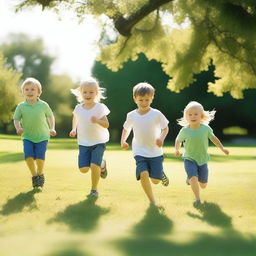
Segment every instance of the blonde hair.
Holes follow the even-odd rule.
[[[188,103],[183,112],[183,117],[177,120],[177,121],[179,125],[184,127],[189,125],[189,124],[186,118],[186,114],[188,110],[192,108],[196,108],[200,109],[202,114],[202,118],[201,123],[208,125],[214,118],[216,112],[215,110],[209,111],[205,111],[202,105],[199,103],[195,101],[192,101]]]
[[[82,92],[82,88],[85,86],[90,85],[95,87],[97,91],[97,95],[95,99],[97,101],[95,102],[100,102],[101,99],[105,99],[104,92],[105,94],[106,89],[99,86],[99,82],[94,78],[92,77],[86,80],[81,82],[78,88],[70,90],[72,94],[74,94],[76,97],[78,102],[82,103],[83,101]]]
[[[154,96],[155,91],[154,87],[149,84],[150,83],[143,82],[141,83],[139,83],[133,87],[133,97],[141,96],[150,95]]]
[[[37,79],[30,77],[26,79],[25,80],[21,85],[21,91],[23,92],[25,86],[29,84],[32,84],[37,86],[39,92],[39,96],[40,96],[42,92],[42,88],[41,84]]]

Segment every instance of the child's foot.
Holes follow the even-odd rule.
[[[195,200],[193,204],[194,207],[197,208],[198,208],[202,205],[200,200]]]
[[[100,174],[101,178],[105,179],[107,177],[108,171],[107,173],[106,161],[107,160],[103,159],[101,165],[101,173]]]
[[[44,174],[40,174],[42,175],[38,175],[38,186],[43,187],[45,182],[45,179]]]
[[[36,176],[32,176],[32,185],[35,189],[36,188],[40,185],[38,185],[39,177],[37,174]]]
[[[165,174],[163,171],[162,181],[161,179],[162,183],[163,186],[168,186],[169,184],[169,179]]]
[[[91,190],[90,194],[86,197],[93,198],[98,198],[99,194],[96,190]]]

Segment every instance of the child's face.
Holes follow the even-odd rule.
[[[186,118],[189,124],[192,125],[196,125],[201,123],[203,117],[202,112],[203,111],[199,108],[197,107],[193,107],[189,109],[186,112]]]
[[[95,102],[95,99],[98,93],[98,92],[97,88],[93,85],[87,84],[89,85],[85,85],[81,88],[81,92],[84,102],[88,104],[91,104]]]
[[[40,95],[41,94],[39,89],[37,85],[30,83],[24,86],[22,91],[23,95],[28,102],[33,102],[37,101],[37,100]]]
[[[150,106],[153,100],[153,95],[147,94],[143,96],[137,95],[138,96],[134,97],[134,100],[137,105],[139,110],[147,110]]]

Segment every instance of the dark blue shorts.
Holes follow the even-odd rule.
[[[150,158],[151,157],[145,157],[137,155],[134,157],[136,161],[136,176],[137,180],[140,180],[140,176],[141,172],[146,171],[150,172],[149,173],[149,177],[161,180],[163,176],[163,156],[154,157]]]
[[[45,155],[47,147],[48,142],[47,140],[37,143],[35,143],[29,140],[24,139],[23,141],[23,145],[24,155],[25,159],[29,157],[31,157],[35,159],[40,159],[45,160]]]
[[[185,159],[184,161],[184,165],[187,175],[189,179],[193,176],[194,176],[198,177],[198,181],[202,183],[207,183],[208,181],[208,165],[206,164],[199,166],[196,162]]]
[[[98,144],[91,146],[85,146],[79,145],[78,165],[79,167],[80,168],[85,167],[89,167],[92,163],[97,165],[100,166],[102,161],[103,155],[106,147],[104,143],[100,143],[102,144]]]

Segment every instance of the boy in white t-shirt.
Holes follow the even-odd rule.
[[[132,129],[133,131],[132,149],[134,157],[136,161],[136,178],[141,181],[142,187],[152,205],[156,204],[150,181],[154,184],[158,184],[161,180],[164,186],[168,186],[169,180],[163,172],[163,151],[162,147],[164,143],[164,140],[169,131],[168,124],[169,122],[163,114],[159,110],[151,108],[150,106],[153,100],[155,90],[149,83],[140,83],[133,87],[133,97],[138,108],[128,113],[123,128],[121,140],[121,148],[126,149],[130,146],[126,141]]]

